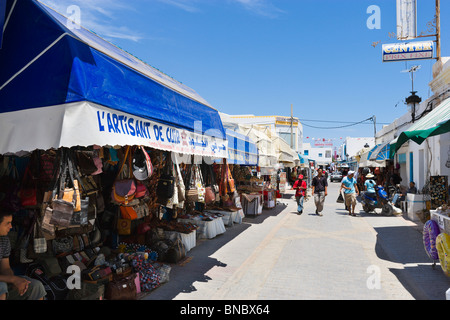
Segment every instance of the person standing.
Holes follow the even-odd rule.
[[[295,196],[298,207],[297,211],[299,215],[303,213],[303,204],[306,193],[307,186],[306,181],[302,180],[304,179],[303,175],[299,175],[297,180],[295,182],[293,188],[296,192]]]
[[[354,216],[356,216],[355,212],[356,202],[356,197],[357,193],[359,196],[359,191],[357,185],[357,181],[354,177],[354,171],[349,171],[347,176],[342,180],[340,191],[344,188],[344,195],[346,207],[349,211],[349,215]]]
[[[317,172],[317,174],[313,179],[312,184],[311,182],[312,190],[312,194],[313,194],[316,207],[316,214],[322,216],[322,214],[325,198],[327,195],[327,186],[328,188],[327,178],[323,175],[323,171],[320,167]]]

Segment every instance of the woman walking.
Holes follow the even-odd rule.
[[[296,192],[295,196],[297,203],[298,207],[297,210],[298,214],[302,214],[303,212],[303,204],[306,193],[307,186],[306,181],[303,180],[303,175],[299,175],[297,180],[295,182],[293,188]]]

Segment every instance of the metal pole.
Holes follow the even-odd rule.
[[[441,57],[441,52],[440,33],[440,0],[436,0],[436,59],[439,61]]]
[[[374,132],[375,146],[376,144],[376,117],[375,114],[372,118],[374,125]]]
[[[291,147],[293,150],[297,150],[294,147],[293,132],[293,104],[291,104]]]

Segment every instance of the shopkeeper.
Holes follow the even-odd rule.
[[[15,276],[10,266],[9,258],[11,250],[10,242],[8,236],[7,236],[12,227],[12,221],[13,217],[11,213],[4,212],[0,212],[0,300],[43,300],[46,294],[43,284],[40,281],[26,277]]]

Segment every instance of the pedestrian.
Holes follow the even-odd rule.
[[[356,216],[355,212],[356,202],[356,195],[359,195],[359,191],[357,185],[357,181],[354,177],[354,171],[349,171],[347,176],[342,180],[340,191],[340,193],[343,188],[344,190],[344,196],[346,207],[349,211],[349,215],[354,216]]]
[[[297,210],[298,214],[302,214],[303,212],[303,204],[306,193],[307,186],[306,181],[303,180],[304,176],[300,174],[294,184],[293,189],[297,191],[296,192],[295,196],[298,207]]]
[[[13,271],[10,265],[9,258],[11,251],[11,245],[8,236],[7,236],[12,227],[12,221],[13,215],[8,212],[0,212],[0,300],[43,300],[46,294],[43,284],[38,280],[23,276],[15,276]]]
[[[316,214],[322,216],[322,214],[325,198],[327,195],[327,189],[328,185],[326,177],[324,176],[321,168],[319,168],[317,172],[317,176],[314,177],[312,183],[311,182],[312,190],[312,194],[313,194],[316,207]]]

